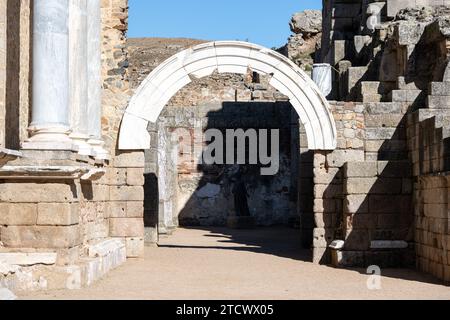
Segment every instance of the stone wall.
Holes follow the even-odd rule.
[[[333,112],[338,130],[338,149],[332,152],[316,152],[314,165],[315,181],[315,211],[316,228],[314,232],[314,261],[319,262],[330,262],[328,247],[336,240],[342,240],[342,246],[333,261],[336,265],[351,266],[366,266],[374,264],[385,267],[390,266],[410,265],[414,262],[413,251],[412,171],[408,159],[406,135],[406,106],[400,102],[390,103],[343,103],[333,104]],[[402,243],[400,248],[395,247],[398,243]]]
[[[364,161],[364,142],[365,134],[364,129],[365,123],[364,121],[363,106],[352,103],[332,102],[331,107],[335,119],[338,132],[338,149],[332,152],[320,151],[316,151],[314,155],[314,218],[315,226],[313,234],[313,258],[315,263],[329,263],[329,253],[328,246],[336,239],[342,238],[343,206],[343,196],[344,192],[343,187],[343,168],[346,162],[351,161]]]
[[[450,168],[448,147],[449,137],[448,128],[450,124],[450,113],[445,104],[435,102],[448,100],[447,91],[450,87],[448,82],[432,82],[429,89],[428,108],[421,109],[409,115],[408,120],[408,137],[410,158],[413,166],[413,174],[415,178],[414,191],[414,201],[416,225],[415,234],[417,261],[418,268],[450,283],[450,265],[449,256],[450,241],[448,194],[449,190],[448,177],[447,173]]]
[[[126,107],[131,93],[128,86],[126,38],[128,1],[124,0],[102,1],[102,20],[103,40],[102,44],[103,104],[102,128],[105,147],[111,154],[110,160],[100,160],[68,151],[22,151],[17,160],[10,161],[0,168],[0,284],[18,291],[25,290],[58,289],[66,288],[75,289],[92,283],[129,258],[142,256],[144,245],[143,210],[144,190],[144,153],[139,151],[120,153],[116,152],[116,146],[121,118]],[[8,2],[8,13],[14,11],[13,18],[20,23],[19,33],[13,33],[7,47],[7,55],[15,53],[20,39],[20,56],[10,56],[15,61],[7,71],[7,79],[19,79],[12,82],[20,87],[11,89],[19,94],[13,98],[17,102],[15,111],[18,118],[9,118],[8,125],[17,124],[21,133],[14,136],[17,141],[24,141],[29,119],[28,88],[29,79],[27,67],[30,63],[29,54],[29,27],[27,19],[30,8],[28,0]],[[14,143],[7,139],[3,146],[12,147]],[[8,99],[0,99],[4,103],[8,103]],[[16,63],[21,69],[15,68]]]
[[[228,217],[233,214],[234,207],[232,189],[236,173],[239,168],[244,171],[243,178],[246,182],[248,190],[250,211],[259,225],[287,224],[291,215],[290,211],[292,194],[297,189],[291,190],[291,175],[291,155],[300,153],[298,145],[291,151],[291,132],[299,132],[297,118],[291,121],[292,106],[286,102],[225,102],[215,105],[205,105],[190,107],[167,107],[161,116],[158,125],[159,153],[159,195],[164,204],[161,209],[165,209],[165,216],[170,216],[169,223],[166,227],[182,225],[221,226],[225,225]],[[201,136],[205,130],[216,129],[224,133],[226,129],[276,129],[280,130],[280,169],[277,175],[272,177],[262,177],[259,165],[200,165],[192,152],[197,148],[204,151],[203,141],[195,140],[196,129]],[[174,149],[184,156],[190,156],[174,163],[170,156]]]
[[[315,248],[315,261],[328,261],[326,246],[330,246],[334,265],[366,266],[373,264],[385,267],[389,266],[410,265],[415,261],[420,269],[448,281],[448,217],[446,195],[447,154],[446,149],[448,118],[448,88],[446,75],[448,71],[448,9],[443,2],[420,2],[420,7],[413,8],[418,2],[387,1],[365,4],[360,1],[326,1],[324,13],[324,31],[322,59],[334,65],[339,72],[334,84],[334,96],[343,100],[361,101],[363,117],[363,155],[356,160],[347,155],[339,157],[345,164],[341,171],[343,184],[341,197],[339,179],[330,184],[329,190],[335,190],[334,200],[317,208],[326,213],[326,207],[333,208],[334,202],[343,199],[342,212],[336,225],[333,221],[316,221]],[[328,154],[316,153],[316,166],[329,167],[328,158],[337,154],[338,150]],[[329,242],[334,236],[337,241]]]

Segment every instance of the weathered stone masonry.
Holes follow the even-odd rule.
[[[344,241],[334,241],[331,246],[333,263],[337,265],[367,266],[371,264],[382,266],[415,265],[420,269],[448,282],[450,274],[448,257],[449,223],[446,176],[447,153],[446,148],[447,107],[449,99],[447,95],[448,51],[448,26],[446,19],[449,4],[445,1],[412,3],[408,1],[379,1],[365,5],[358,1],[325,1],[324,12],[324,30],[322,44],[322,59],[332,64],[339,72],[334,78],[333,99],[361,101],[356,109],[362,110],[361,134],[364,142],[359,153],[343,154],[338,150],[328,154],[316,153],[315,169],[321,164],[325,170],[338,155],[341,171],[330,185],[322,187],[316,198],[326,197],[322,190],[330,191],[335,201],[343,207],[332,211],[340,217],[336,223],[316,221],[314,260],[330,261],[327,248],[332,238]]]
[[[170,192],[178,191],[170,182],[156,195],[152,194],[162,216],[150,218],[153,228],[144,229],[144,200],[148,200],[148,183],[161,178],[163,169],[170,173],[172,165],[156,154],[166,129],[180,127],[175,118],[188,123],[193,117],[185,111],[202,102],[206,111],[224,102],[277,106],[287,99],[267,85],[268,79],[250,73],[246,76],[225,75],[225,80],[214,73],[216,87],[200,80],[186,87],[171,101],[160,119],[174,121],[150,126],[150,150],[117,151],[120,123],[134,91],[128,84],[128,56],[126,40],[128,0],[0,0],[0,285],[16,290],[75,289],[92,283],[129,258],[142,256],[145,236],[149,242],[157,241],[157,230],[177,226],[177,212],[170,207],[176,203]],[[314,262],[348,266],[378,265],[384,267],[417,265],[418,269],[450,282],[450,233],[448,168],[449,84],[449,1],[356,1],[324,0],[322,47],[314,62],[329,62],[337,71],[333,78],[333,91],[329,98],[337,134],[337,150],[308,152],[305,130],[290,113],[278,113],[280,125],[289,119],[290,142],[298,147],[298,155],[290,154],[291,179],[282,183],[279,197],[286,197],[285,185],[289,185],[289,199],[283,198],[283,210],[288,203],[290,215],[300,220],[304,245],[312,244]],[[99,84],[85,88],[73,80],[74,56],[70,43],[75,34],[88,52],[86,81]],[[37,36],[51,43],[51,32],[37,28],[31,18],[37,11],[59,28],[65,40],[53,49],[35,41]],[[91,29],[91,42],[64,24],[70,21]],[[199,168],[178,168],[175,181],[182,186],[183,172],[191,177]],[[68,82],[57,95],[41,95],[48,90],[46,83],[62,84]],[[88,110],[90,123],[87,129],[80,121],[87,115],[73,110]],[[212,125],[199,108],[196,116],[207,125]],[[314,28],[314,44],[320,35]],[[38,82],[39,77],[48,78],[48,82]],[[187,217],[199,220],[191,211]],[[91,13],[84,19],[84,8]],[[36,96],[36,85],[43,89]],[[313,56],[308,50],[308,64]],[[39,50],[50,50],[48,56]],[[99,24],[92,24],[96,15]]]
[[[143,185],[144,161],[143,152],[116,153],[116,142],[121,118],[129,98],[127,75],[127,55],[125,43],[125,32],[127,28],[127,1],[101,1],[101,24],[98,28],[103,40],[99,39],[101,62],[98,78],[104,84],[96,84],[102,91],[101,112],[101,135],[110,156],[106,157],[104,153],[81,154],[75,150],[52,150],[51,146],[46,150],[19,150],[18,142],[24,143],[28,138],[27,128],[30,122],[28,115],[33,107],[29,98],[31,75],[28,69],[32,27],[29,22],[30,1],[1,1],[0,21],[6,25],[5,32],[0,38],[2,59],[7,55],[20,53],[15,59],[21,59],[20,69],[15,67],[14,61],[1,73],[0,87],[15,85],[8,92],[18,92],[15,96],[8,95],[2,88],[0,99],[1,111],[8,126],[2,126],[2,146],[11,149],[2,149],[2,165],[0,173],[0,283],[16,291],[65,288],[74,289],[91,284],[112,269],[124,262],[127,257],[140,257],[143,251]],[[94,132],[91,137],[93,150],[101,150],[100,137]],[[84,63],[90,66],[95,63],[95,50]],[[100,1],[89,1],[95,10],[95,2],[100,6]],[[16,18],[21,17],[19,26]]]

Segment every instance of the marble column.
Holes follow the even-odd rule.
[[[88,18],[87,44],[88,58],[88,110],[89,118],[88,125],[90,138],[89,143],[92,147],[94,152],[94,156],[99,159],[109,159],[109,154],[103,147],[101,122],[102,112],[102,97],[101,52],[101,0],[88,0],[87,6]]]
[[[68,136],[70,128],[69,123],[69,70],[68,66],[69,56],[69,34],[68,30],[69,12],[69,0],[34,0],[33,33],[33,75],[32,82],[33,88],[31,124],[29,128],[31,138],[23,144],[23,149],[68,150],[72,149],[72,141]]]
[[[70,115],[72,133],[70,135],[74,144],[74,151],[78,151],[80,155],[92,155],[92,146],[88,144],[89,136],[89,130],[88,123],[89,119],[88,108],[88,62],[87,39],[87,1],[93,0],[70,0],[69,15],[69,97],[71,116]]]

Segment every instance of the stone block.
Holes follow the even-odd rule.
[[[143,202],[139,201],[130,201],[126,203],[126,216],[129,218],[143,218],[144,214],[144,206]]]
[[[368,68],[366,67],[350,67],[348,70],[348,92],[351,92],[356,89],[356,85],[360,82],[365,80],[367,78],[367,74]]]
[[[372,162],[366,161],[368,162],[347,162],[344,167],[344,177],[376,177],[377,175],[377,162]]]
[[[87,187],[82,187],[83,193],[84,198],[85,197],[86,200],[105,201],[109,201],[110,200],[109,195],[110,186],[106,185],[95,184],[89,185],[88,183]]]
[[[115,251],[125,247],[125,242],[121,239],[107,239],[100,242],[93,244],[89,246],[87,252],[89,257],[92,258],[101,257],[105,257],[109,255]]]
[[[412,176],[412,169],[410,164],[409,161],[378,161],[378,175],[381,177],[388,177],[407,178]]]
[[[430,95],[435,96],[448,96],[450,93],[450,82],[446,81],[448,82],[431,82],[429,86],[429,91]]]
[[[350,231],[350,230],[361,229],[368,229],[375,228],[377,223],[377,216],[372,214],[362,213],[358,213],[354,214],[350,214],[346,216],[345,217],[345,230]]]
[[[314,212],[317,213],[332,213],[336,212],[336,200],[332,199],[315,199],[314,202]]]
[[[425,204],[424,207],[424,215],[427,217],[433,218],[448,219],[448,209],[446,204]]]
[[[46,284],[46,290],[77,290],[82,288],[83,282],[82,276],[83,272],[82,267],[77,265],[73,265],[69,266],[42,266],[34,267],[33,272],[33,278],[43,280]]]
[[[356,230],[351,230],[346,234],[345,245],[345,250],[354,251],[361,251],[368,250],[370,246],[370,238],[369,233],[367,230],[363,229],[354,229]]]
[[[371,95],[378,94],[382,92],[382,87],[380,82],[376,81],[364,81],[362,82],[361,83],[361,92],[365,94],[369,94]]]
[[[431,109],[450,109],[450,95],[446,95],[448,96],[428,96],[427,100],[428,108]]]
[[[342,184],[332,184],[328,185],[322,184],[318,184],[314,186],[314,198],[317,199],[321,199],[321,198],[325,199],[329,199],[336,198],[341,196],[343,191]]]
[[[145,245],[144,238],[126,238],[126,246],[127,258],[140,258],[144,257],[144,251]]]
[[[385,128],[381,127],[379,128],[367,128],[366,131],[366,139],[369,140],[387,140],[397,138],[402,135],[398,128]]]
[[[144,237],[144,226],[143,219],[139,218],[110,218],[110,237]]]
[[[410,196],[398,195],[369,195],[369,209],[371,213],[391,213],[400,214],[402,213],[409,214],[412,207],[411,204],[412,200]]]
[[[370,193],[375,194],[401,194],[403,185],[402,186],[403,180],[402,178],[378,178],[372,189],[371,188]]]
[[[142,186],[112,186],[110,189],[110,199],[113,201],[143,201],[144,199],[144,190]]]
[[[73,185],[62,183],[2,183],[0,186],[0,202],[28,203],[49,202],[47,203],[56,202],[73,202],[78,200],[76,194],[73,190]]]
[[[108,185],[125,185],[126,183],[126,175],[127,169],[123,168],[108,168],[106,173],[104,177],[101,178],[100,183]]]
[[[365,103],[372,103],[381,102],[383,96],[380,94],[363,94],[362,98],[362,102]]]
[[[0,263],[3,263],[11,265],[30,266],[39,264],[44,265],[52,265],[56,263],[57,257],[57,253],[53,252],[38,252],[22,253],[18,252],[10,253],[4,253],[0,252]]]
[[[320,245],[322,246],[313,246],[313,264],[321,264],[328,263],[329,259],[330,259],[327,247],[327,243],[325,241],[323,245],[323,247],[321,243]]]
[[[127,185],[132,186],[143,186],[145,182],[144,174],[144,170],[140,168],[128,168],[127,170],[126,179]]]
[[[114,167],[119,168],[144,168],[145,164],[145,161],[144,152],[123,152],[115,157],[114,160]]]
[[[344,194],[367,194],[370,192],[377,181],[377,178],[349,178],[345,180],[344,187]]]
[[[313,167],[316,169],[324,169],[326,166],[327,157],[327,153],[326,153],[322,151],[318,151],[314,153]]]
[[[327,155],[326,160],[327,166],[331,168],[339,168],[343,166],[346,162],[352,162],[363,161],[365,160],[364,155],[364,151],[362,150],[336,150],[331,153]]]
[[[366,152],[377,152],[381,151],[382,152],[401,151],[405,151],[406,149],[406,142],[403,140],[390,140],[387,142],[384,140],[368,140],[366,141],[365,142],[365,146]]]
[[[392,214],[378,214],[377,217],[377,226],[379,230],[379,231],[385,229],[394,229],[399,227],[399,220],[400,216],[397,214],[390,213]]]
[[[78,204],[60,203],[38,203],[38,211],[37,224],[44,226],[66,226],[75,225],[79,223],[79,217]]]
[[[315,212],[317,213],[314,213],[314,219],[315,227],[318,228],[325,228],[329,227],[333,225],[333,214],[323,213],[319,212]]]
[[[364,195],[347,195],[344,200],[344,213],[348,214],[361,213],[368,213],[369,211],[369,204],[368,195],[362,194]]]
[[[404,116],[400,114],[387,114],[371,115],[367,114],[366,116],[365,114],[365,123],[367,128],[380,128],[385,127],[396,128],[400,125],[403,125],[404,120]]]
[[[327,170],[314,170],[314,183],[317,184],[324,184],[337,183],[341,181],[342,181],[342,174],[339,168],[330,168]]]
[[[336,250],[336,254],[334,260],[333,265],[337,267],[364,267],[365,265],[365,255],[364,251],[344,251]]]
[[[74,265],[78,262],[80,255],[80,248],[78,245],[77,247],[60,249],[56,249],[57,258],[56,260],[56,264],[60,266]]]
[[[0,225],[13,226],[35,225],[37,220],[37,204],[20,204],[0,203]]]
[[[111,202],[108,204],[109,216],[111,218],[126,218],[127,216],[127,202],[121,201],[123,202],[113,201],[115,202]]]
[[[366,104],[365,113],[366,114],[372,115],[389,114],[401,114],[402,112],[402,104],[400,103],[388,102],[382,102],[378,103],[370,103]]]
[[[371,249],[404,249],[408,248],[409,244],[405,241],[387,241],[377,240],[371,242]]]
[[[17,248],[43,248],[47,249],[52,248],[58,249],[59,248],[69,248],[77,246],[81,243],[80,230],[78,226],[58,227],[52,226],[14,226],[10,227],[3,227],[0,236],[1,241],[6,247]]]

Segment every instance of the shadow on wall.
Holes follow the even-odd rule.
[[[233,187],[236,180],[236,173],[240,171],[247,188],[250,213],[256,220],[258,226],[288,225],[302,228],[303,245],[310,248],[312,240],[313,218],[313,154],[307,150],[306,135],[300,127],[297,114],[289,102],[226,102],[216,106],[196,106],[191,108],[173,107],[166,108],[159,122],[164,123],[164,127],[159,125],[158,130],[172,132],[176,129],[182,127],[190,132],[190,139],[181,139],[177,144],[185,144],[181,150],[193,153],[192,140],[194,133],[193,119],[201,122],[203,131],[214,129],[225,134],[226,129],[255,129],[257,133],[262,129],[268,129],[268,155],[271,156],[270,140],[270,129],[279,129],[279,170],[276,175],[261,176],[261,164],[238,165],[234,164],[212,165],[199,164],[197,160],[181,162],[175,172],[162,172],[160,163],[158,176],[151,174],[146,176],[145,191],[145,224],[147,228],[161,227],[168,219],[173,219],[172,226],[220,227],[227,225],[227,218],[235,213]],[[172,199],[170,206],[161,199],[161,187],[159,179],[172,180],[161,175],[175,175],[176,199]],[[189,124],[180,124],[182,118],[187,118]],[[159,146],[163,145],[167,148],[163,152],[168,153],[167,144],[160,141]],[[224,141],[224,159],[226,154],[226,141]],[[204,154],[208,148],[205,144],[202,149]],[[246,163],[248,163],[249,157],[247,146]],[[158,133],[159,139],[165,135]],[[258,133],[258,142],[261,137]]]
[[[216,130],[221,132],[225,139],[227,129],[237,130],[241,128],[245,131],[254,129],[257,133],[256,137],[258,141],[251,141],[247,138],[246,145],[245,164],[237,165],[237,138],[234,150],[227,149],[227,138],[223,142],[223,164],[215,164],[181,163],[178,167],[178,182],[180,197],[189,196],[188,201],[182,201],[178,217],[181,226],[226,226],[227,218],[235,213],[233,187],[236,182],[236,175],[240,172],[247,189],[250,212],[259,226],[282,225],[287,225],[290,218],[295,217],[295,213],[291,212],[291,192],[296,192],[293,183],[291,172],[292,154],[298,154],[298,145],[291,151],[291,139],[292,131],[291,112],[291,107],[289,103],[266,103],[224,102],[220,109],[206,111],[204,130]],[[279,170],[275,175],[261,176],[261,164],[250,164],[249,143],[258,144],[262,138],[259,129],[279,129],[279,158]],[[270,143],[272,136],[269,132],[266,144],[270,155],[277,150],[271,150]],[[232,165],[226,158],[234,152],[234,160]],[[208,149],[205,145],[202,156],[204,158]],[[189,189],[192,185],[196,186],[195,190]],[[218,141],[209,141],[217,145]],[[214,152],[212,156],[220,156]],[[298,132],[298,121],[296,126]]]
[[[376,143],[380,145],[377,152],[365,152],[366,161],[354,162],[348,162],[340,168],[329,187],[324,191],[324,198],[331,201],[324,201],[325,238],[328,244],[337,239],[345,240],[344,252],[339,264],[348,267],[366,267],[376,265],[382,268],[403,267],[414,267],[414,214],[412,194],[413,190],[412,171],[408,155],[406,131],[407,119],[401,109],[397,110],[397,116],[401,119],[397,125],[372,127],[368,119],[368,113],[379,116],[386,115],[395,115],[395,104],[389,105],[389,109],[382,110],[379,104],[377,110],[366,109],[366,144]],[[372,245],[372,241],[404,241],[409,244],[409,248],[392,248],[380,249]],[[330,253],[328,249],[322,258],[321,263],[330,263]]]

